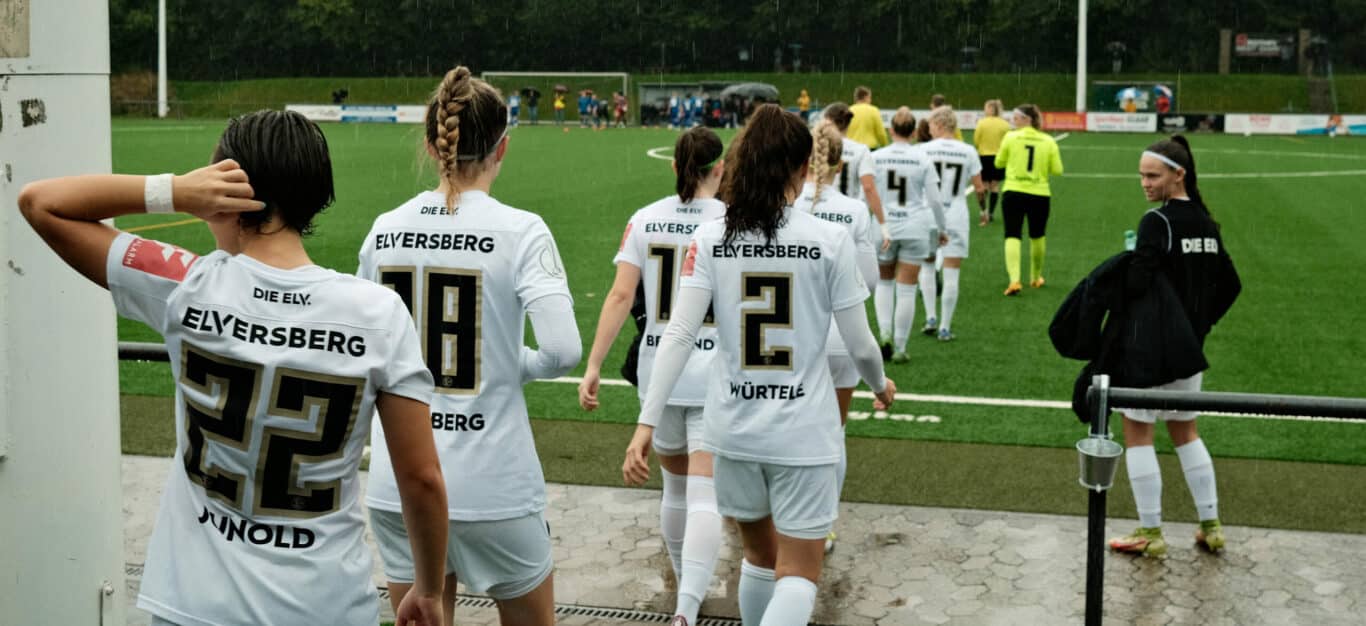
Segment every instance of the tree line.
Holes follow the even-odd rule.
[[[214,80],[300,76],[430,76],[460,62],[481,70],[676,72],[812,71],[831,72],[1071,72],[1075,67],[1077,0],[772,0],[750,3],[703,0],[672,2],[632,0],[238,0],[232,3],[167,0],[170,73],[175,80]],[[1220,27],[1240,32],[1293,35],[1305,27],[1326,38],[1338,72],[1366,69],[1366,2],[1355,0],[1196,0],[1089,0],[1089,70],[1100,75],[1112,69],[1111,41],[1123,44],[1119,59],[1125,72],[1215,72],[1218,65]],[[112,66],[116,73],[156,69],[156,2],[152,0],[110,0]],[[1235,71],[1294,71],[1293,61],[1237,59]]]

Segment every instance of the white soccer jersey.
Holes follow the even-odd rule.
[[[364,543],[357,474],[367,433],[365,427],[379,391],[427,401],[433,382],[420,358],[417,338],[400,298],[373,284],[315,266],[284,270],[220,251],[201,258],[178,248],[124,233],[113,242],[107,262],[108,285],[120,315],[143,322],[164,335],[176,386],[176,458],[164,489],[139,594],[138,607],[178,624],[253,624],[276,623],[375,624],[379,602],[371,580],[371,553]]]
[[[829,186],[822,189],[819,202],[815,202],[815,183],[807,182],[793,205],[796,210],[807,212],[821,219],[835,224],[848,231],[855,243],[856,261],[861,275],[865,281],[877,279],[877,268],[876,247],[872,242],[871,218],[866,203],[851,199]],[[847,355],[848,351],[836,327],[832,323],[827,340],[827,353],[835,355]]]
[[[638,396],[643,404],[660,337],[668,323],[678,287],[678,280],[693,232],[699,224],[722,217],[726,206],[716,199],[697,199],[685,204],[675,195],[660,200],[636,212],[628,222],[619,252],[614,259],[614,263],[626,262],[641,269],[646,297],[647,320],[639,354],[638,375]],[[703,406],[717,336],[714,325],[708,324],[701,329],[685,369],[670,394],[668,404],[679,406]]]
[[[969,226],[969,217],[966,196],[967,191],[973,187],[971,179],[981,173],[981,158],[973,147],[961,141],[945,138],[940,138],[924,144],[921,149],[932,164],[940,178],[940,197],[945,204],[946,222],[950,230],[966,231]]]
[[[875,176],[876,172],[870,149],[865,144],[843,137],[841,159],[844,165],[836,182],[841,193],[853,199],[866,201],[861,180],[862,176]]]
[[[824,345],[834,312],[863,302],[869,293],[856,267],[853,239],[845,229],[789,207],[774,240],[765,242],[762,235],[748,234],[724,242],[724,222],[717,220],[697,227],[683,272],[682,286],[710,290],[720,342],[705,405],[705,447],[730,459],[790,465],[836,464],[840,457],[843,437]]]
[[[542,511],[545,505],[544,479],[534,444],[522,388],[521,359],[527,306],[539,298],[554,295],[570,296],[562,263],[550,232],[539,216],[504,205],[479,190],[462,192],[455,215],[446,207],[444,194],[427,191],[377,218],[360,251],[358,275],[392,288],[409,304],[421,338],[424,357],[436,381],[431,401],[433,433],[446,477],[450,519],[468,521],[508,519]],[[398,513],[401,506],[380,422],[372,426],[372,455],[366,505]]]
[[[909,239],[919,231],[937,226],[926,194],[938,193],[940,180],[932,164],[919,147],[901,142],[895,142],[871,153],[877,172],[876,181],[892,239]]]

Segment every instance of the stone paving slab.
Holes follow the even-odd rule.
[[[827,560],[813,621],[828,624],[861,625],[1081,623],[1084,609],[1086,518],[1068,516],[842,503],[836,550]],[[1156,624],[1366,624],[1366,536],[1226,526],[1229,549],[1223,556],[1204,553],[1193,545],[1194,524],[1169,523],[1164,527],[1171,550],[1165,560],[1108,555],[1105,568],[1106,618],[1109,623]],[[658,491],[551,484],[548,488],[548,517],[554,543],[556,600],[559,604],[610,607],[669,613],[674,603],[674,580],[658,530]],[[141,564],[170,458],[124,456],[125,556],[131,568]],[[740,541],[729,523],[716,576],[701,612],[708,617],[736,617]],[[494,610],[459,607],[456,618],[460,624],[496,624]],[[563,624],[615,626],[642,622],[570,617]],[[1109,535],[1131,530],[1135,521],[1110,519]],[[130,608],[128,624],[146,624],[146,614]],[[129,607],[138,580],[129,576]],[[376,554],[376,582],[383,585]]]

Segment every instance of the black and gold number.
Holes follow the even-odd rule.
[[[309,425],[313,407],[319,416],[311,430],[264,428],[256,457],[253,480],[253,512],[262,514],[309,518],[337,511],[340,503],[340,479],[316,484],[299,480],[301,464],[323,462],[341,457],[354,429],[366,380],[359,378],[346,378],[283,368],[276,373],[271,398],[263,410],[266,414],[299,419]],[[206,460],[210,441],[249,454],[252,449],[253,417],[262,411],[259,405],[263,366],[218,356],[185,342],[181,348],[181,384],[211,400],[206,405],[195,400],[193,392],[185,394],[187,448],[183,460],[189,479],[203,488],[208,495],[242,512],[247,475],[226,471],[220,464]]]
[[[767,303],[767,308],[741,309],[741,352],[743,369],[778,370],[791,370],[793,366],[793,348],[789,346],[769,346],[766,340],[766,330],[774,328],[792,329],[792,287],[793,275],[789,273],[747,272],[741,274],[742,302],[752,302]]]
[[[682,269],[677,261],[687,254],[687,246],[682,247],[666,244],[651,244],[648,249],[648,256],[659,260],[659,276],[656,295],[656,312],[655,321],[662,324],[667,324],[671,317],[672,307],[672,300],[676,292],[675,286],[677,278]],[[704,325],[714,325],[714,309],[709,305],[704,321]]]
[[[482,331],[482,272],[478,270],[425,268],[423,272],[423,291],[426,302],[415,302],[414,294],[417,272],[415,266],[385,266],[379,268],[379,282],[397,292],[415,320],[420,336],[424,360],[433,376],[437,392],[456,395],[470,395],[478,392],[481,379]]]

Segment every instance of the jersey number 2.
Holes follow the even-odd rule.
[[[425,302],[414,302],[416,270],[413,266],[388,266],[379,268],[379,282],[397,292],[416,321],[424,360],[433,376],[437,393],[469,395],[479,391],[481,359],[482,272],[478,270],[425,268],[423,277]]]
[[[742,302],[757,302],[770,304],[766,309],[741,309],[742,369],[781,370],[793,370],[793,348],[789,346],[769,346],[766,341],[766,330],[773,328],[792,329],[792,287],[793,275],[789,273],[771,273],[747,272],[741,274]]]

